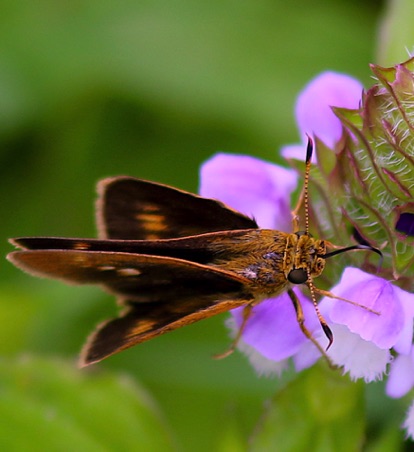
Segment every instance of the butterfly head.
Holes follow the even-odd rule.
[[[325,266],[325,261],[324,256],[326,252],[326,246],[325,241],[321,240],[315,239],[309,234],[301,232],[297,232],[289,235],[288,237],[284,259],[284,266],[286,279],[293,284],[302,284],[307,282],[310,277],[313,278],[317,277],[322,273]]]

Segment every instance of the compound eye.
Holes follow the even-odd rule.
[[[301,284],[305,283],[308,279],[308,277],[307,273],[305,269],[297,269],[290,271],[287,278],[287,280],[293,284]]]

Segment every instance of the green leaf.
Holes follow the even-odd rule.
[[[253,441],[253,450],[261,451],[265,450],[292,451],[298,452],[305,451],[332,451],[341,452],[359,450],[363,440],[365,427],[364,410],[363,383],[352,383],[338,372],[333,372],[321,366],[316,366],[302,374],[274,397],[263,419],[258,432]]]
[[[124,376],[116,376],[106,373],[95,373],[77,370],[74,363],[56,360],[27,357],[19,360],[1,360],[0,365],[0,439],[0,449],[9,451],[20,450],[86,450],[90,451],[123,450],[140,450],[163,451],[174,450],[171,437],[148,394],[134,382]]]

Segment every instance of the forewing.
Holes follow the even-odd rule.
[[[216,232],[181,238],[157,240],[125,240],[46,237],[23,237],[10,239],[10,243],[25,250],[72,250],[116,252],[170,257],[203,264],[213,263],[217,258],[221,259],[225,253],[227,260],[231,260],[237,252],[237,245],[239,241],[247,242],[252,232],[256,234],[249,241],[258,241],[259,230],[235,230],[233,231]]]
[[[29,250],[10,253],[8,257],[14,264],[24,270],[37,276],[56,278],[70,283],[91,284],[101,284],[120,295],[127,307],[121,317],[102,323],[90,338],[82,353],[81,364],[86,365],[99,361],[108,356],[147,340],[180,327],[248,303],[253,297],[249,290],[249,280],[235,274],[203,265],[172,258],[116,252],[65,250]]]
[[[205,198],[164,185],[129,177],[116,177],[102,180],[98,185],[97,220],[100,237],[117,239],[152,240],[191,236],[211,232],[244,229],[254,229],[258,227],[255,221],[215,200]]]
[[[237,293],[231,298],[227,295],[222,294],[217,297],[198,295],[184,299],[176,299],[174,294],[166,294],[166,301],[159,303],[131,303],[121,317],[107,321],[98,326],[97,330],[91,335],[81,353],[80,365],[85,366],[101,360],[111,355],[160,335],[178,328],[249,303],[252,299],[241,293]]]
[[[69,283],[86,284],[98,284],[102,285],[114,293],[135,302],[150,303],[163,303],[172,298],[184,300],[194,298],[229,296],[231,298],[234,294],[248,291],[249,280],[236,274],[215,268],[178,259],[165,257],[115,252],[64,250],[29,250],[10,253],[7,258],[18,267],[27,272],[36,276],[59,279]]]

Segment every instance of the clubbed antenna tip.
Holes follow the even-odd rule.
[[[308,135],[307,134],[308,139],[306,155],[306,163],[310,163],[313,153],[313,142],[312,138]]]
[[[326,348],[326,352],[330,348],[333,342],[333,335],[332,331],[326,323],[321,323],[322,328],[329,342]]]

